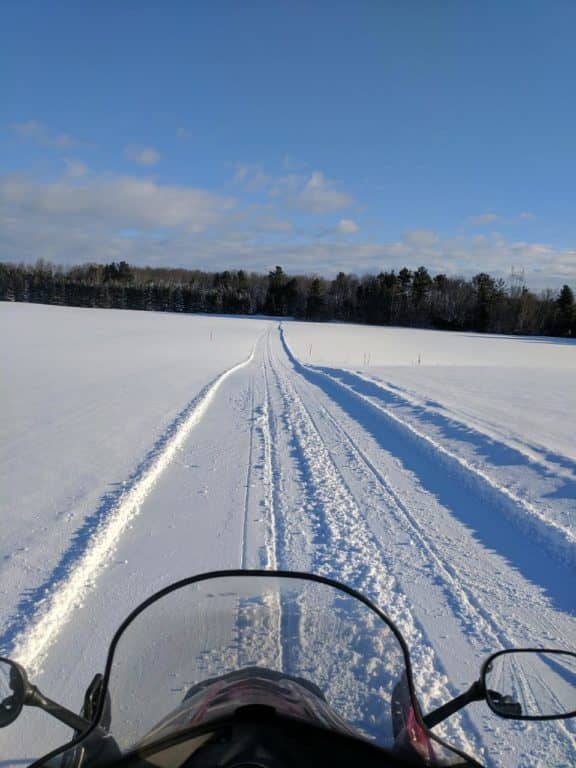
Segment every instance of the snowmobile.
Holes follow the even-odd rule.
[[[566,718],[576,716],[576,652],[552,649],[501,650],[487,658],[470,689],[425,715],[417,699],[407,645],[396,625],[376,605],[355,590],[323,576],[285,571],[215,571],[180,581],[151,596],[128,616],[113,637],[103,674],[96,675],[86,693],[82,711],[78,715],[48,698],[29,682],[25,671],[16,661],[0,658],[0,727],[14,723],[26,705],[41,708],[74,730],[70,742],[32,763],[35,768],[100,768],[105,766],[171,768],[281,768],[317,766],[480,766],[475,759],[445,742],[432,728],[470,703],[482,700],[499,717],[529,720]]]

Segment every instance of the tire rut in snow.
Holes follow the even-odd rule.
[[[326,392],[315,378],[310,382],[307,369],[300,364],[289,354],[289,358],[297,373],[301,373],[303,380],[313,384],[311,390],[317,393],[321,392],[328,397],[316,397],[316,401],[331,421],[335,430],[348,442],[356,458],[352,457],[352,462],[360,460],[372,478],[384,493],[375,503],[368,499],[371,508],[377,513],[379,505],[395,513],[414,534],[422,549],[429,555],[431,567],[429,575],[440,576],[445,582],[445,591],[449,600],[464,621],[465,629],[481,638],[486,651],[492,650],[496,644],[513,645],[516,639],[510,625],[494,619],[494,597],[501,591],[498,602],[517,601],[522,594],[528,604],[534,602],[535,593],[523,595],[521,591],[508,592],[500,590],[493,591],[496,585],[490,588],[490,604],[485,607],[486,595],[478,595],[477,590],[482,583],[477,572],[473,580],[466,580],[467,568],[473,568],[483,553],[481,547],[468,536],[468,541],[461,537],[453,542],[446,538],[441,538],[442,547],[435,540],[436,530],[440,530],[439,520],[429,516],[432,511],[426,490],[410,504],[405,503],[398,492],[351,435],[350,430],[344,427],[345,419],[336,417],[327,409],[325,404],[342,407],[342,403],[330,397],[331,392]],[[545,601],[539,600],[538,611],[544,610],[546,617],[537,622],[538,615],[531,617],[537,621],[536,626],[546,626],[541,639],[557,640],[562,637],[562,630],[554,624],[554,612],[546,609]],[[366,421],[373,415],[372,404],[361,401],[355,401],[362,413],[357,412],[351,416],[352,422],[362,430]],[[489,575],[493,569],[491,563],[485,562],[485,575]],[[454,526],[461,533],[466,531],[456,521]],[[488,640],[492,645],[486,645],[485,629],[489,632]],[[456,568],[452,564],[453,560],[465,566]],[[502,576],[498,573],[498,581],[503,582]],[[420,515],[414,514],[413,509],[419,510]],[[455,605],[452,596],[457,598]]]
[[[327,408],[321,406],[333,427],[349,447],[350,471],[362,472],[370,485],[370,511],[387,510],[384,517],[394,521],[394,527],[407,532],[411,544],[416,543],[417,549],[424,554],[430,565],[430,571],[440,583],[448,604],[460,621],[467,636],[474,635],[484,645],[489,638],[489,649],[508,643],[510,639],[493,620],[490,611],[486,610],[473,593],[462,585],[459,574],[426,534],[425,528],[405,503],[353,437]],[[383,534],[382,526],[375,526],[374,535],[379,536]]]
[[[374,420],[374,408],[370,402],[360,402],[364,417],[357,420],[344,407],[337,417],[321,404],[341,406],[341,398],[337,396],[332,401],[333,388],[328,389],[321,382],[317,373],[311,373],[292,356],[284,342],[284,348],[295,372],[303,375],[298,377],[306,386],[306,403],[315,398],[312,390],[318,393],[316,400],[335,430],[350,444],[349,458],[355,454],[378,481],[384,494],[382,500],[385,509],[406,519],[419,543],[418,548],[426,552],[432,562],[428,579],[442,582],[449,604],[462,619],[464,634],[475,635],[484,653],[493,651],[500,647],[517,645],[515,638],[516,631],[523,633],[523,645],[532,645],[535,635],[540,642],[552,641],[553,645],[570,645],[571,630],[568,618],[551,609],[548,601],[513,569],[506,573],[508,566],[504,562],[504,569],[492,572],[492,564],[486,559],[486,574],[473,574],[467,581],[461,578],[469,565],[477,570],[478,554],[482,563],[483,548],[467,533],[468,543],[475,544],[470,551],[464,548],[464,553],[443,546],[439,547],[432,542],[437,539],[444,544],[443,537],[437,538],[431,519],[424,527],[374,464],[343,425],[349,416],[355,426],[365,433],[367,420]],[[535,735],[533,750],[536,761],[543,760],[554,751],[563,758],[570,752],[573,736],[569,728],[561,723],[555,724],[556,732],[549,732],[540,739]],[[490,748],[493,757],[498,758],[500,750],[498,742]],[[520,621],[513,615],[518,605],[522,607]],[[507,575],[513,577],[511,589],[506,585]],[[374,530],[377,537],[383,533],[375,525]],[[456,556],[456,568],[452,567],[451,558]],[[392,496],[395,501],[392,505],[385,503]],[[352,462],[346,461],[346,473]],[[453,520],[457,527],[463,528],[457,520]],[[292,370],[286,365],[287,376]],[[491,554],[484,551],[484,559]],[[523,741],[519,738],[520,750]],[[487,730],[493,730],[487,723]]]
[[[286,507],[286,501],[281,499],[276,515],[280,529],[278,540],[282,543],[278,558],[280,566],[305,568],[343,581],[357,588],[381,605],[386,605],[391,618],[399,625],[412,648],[416,683],[423,696],[425,708],[432,708],[450,698],[447,686],[448,681],[433,651],[423,639],[422,630],[416,623],[409,603],[396,580],[386,568],[386,557],[330,453],[309,411],[287,376],[270,355],[269,362],[284,419],[284,428],[296,463],[299,467],[303,497],[298,507]],[[311,539],[306,553],[292,549],[299,539],[286,534],[286,528],[306,526],[312,522]],[[447,729],[453,739],[469,750],[471,743],[455,720]],[[277,466],[277,475],[281,474],[281,466]],[[281,456],[275,459],[280,464]]]
[[[570,618],[552,607],[548,598],[538,587],[527,581],[513,568],[507,573],[507,562],[495,563],[491,552],[485,550],[458,520],[445,516],[453,511],[448,507],[444,512],[443,519],[436,514],[431,503],[441,512],[443,508],[433,500],[426,500],[426,488],[415,499],[406,504],[394,486],[375,465],[344,426],[347,418],[336,418],[323,403],[341,407],[342,403],[332,399],[314,379],[312,389],[329,397],[316,397],[337,430],[344,436],[388,496],[394,500],[393,505],[386,504],[386,494],[381,502],[405,520],[424,550],[429,554],[431,567],[428,576],[446,581],[444,586],[449,602],[457,608],[466,632],[478,636],[484,652],[490,652],[499,645],[510,646],[520,643],[529,644],[536,638],[541,642],[570,644]],[[523,607],[523,623],[516,620],[514,614],[519,604]],[[363,431],[366,418],[359,418],[356,412],[357,421],[351,421]],[[369,416],[372,412],[371,404],[360,404]],[[297,372],[302,373],[302,367],[297,362]],[[411,510],[419,510],[418,516]],[[305,374],[303,380],[310,381]]]
[[[470,476],[467,482],[476,484],[489,501],[503,511],[517,527],[520,533],[536,536],[550,551],[553,556],[563,559],[570,565],[576,564],[576,537],[572,530],[542,513],[533,502],[520,496],[493,477],[485,466],[480,466],[457,454],[401,416],[381,401],[386,389],[373,382],[346,371],[303,366],[310,375],[324,376],[366,403],[370,407],[398,425],[406,434],[435,454],[439,461],[443,461],[449,470]],[[289,355],[295,360],[285,341],[284,342]],[[392,395],[398,399],[399,395]]]
[[[571,576],[570,562],[576,561],[576,545],[569,546],[567,539],[557,536],[547,522],[540,524],[527,516],[509,497],[494,488],[474,471],[468,471],[459,458],[453,460],[448,451],[418,432],[411,426],[332,377],[303,365],[296,359],[282,335],[284,349],[294,367],[306,380],[320,389],[384,449],[395,455],[406,470],[414,473],[424,488],[437,497],[454,518],[472,530],[487,549],[498,552],[529,581],[539,585],[558,609],[570,613],[574,610],[573,596],[569,587]],[[560,550],[566,557],[558,559]],[[542,548],[543,541],[549,546]]]
[[[246,486],[243,510],[242,541],[241,546],[241,560],[240,565],[241,569],[246,569],[248,560],[248,534],[249,516],[250,496],[252,480],[256,417],[255,404],[255,388],[254,381],[251,379],[249,394],[249,414],[250,424],[249,451],[246,478]]]
[[[518,642],[514,636],[515,623],[502,616],[495,607],[503,605],[505,601],[497,598],[496,590],[492,591],[489,606],[477,595],[473,588],[479,582],[473,579],[466,581],[461,578],[462,569],[452,567],[450,560],[433,542],[427,533],[427,527],[422,525],[369,457],[343,425],[342,418],[338,419],[321,403],[317,401],[320,408],[342,439],[348,443],[352,453],[348,453],[347,465],[349,469],[354,462],[362,462],[384,492],[381,498],[372,485],[370,492],[373,511],[385,509],[397,519],[399,526],[410,531],[419,548],[430,558],[432,575],[436,581],[440,580],[449,606],[456,614],[467,637],[474,636],[480,647],[486,655],[501,647],[510,647],[531,643],[525,639]],[[540,637],[551,637],[553,643],[568,647],[571,639],[566,634],[567,626],[557,627],[553,615],[544,608],[540,611],[536,610],[532,613],[528,631],[540,632]],[[520,598],[521,592],[515,592],[514,596],[508,595],[508,609],[515,598],[531,606],[532,596],[528,594]],[[563,723],[558,723],[557,728],[560,735],[569,741],[573,736]],[[374,534],[381,539],[383,532],[375,525]],[[402,567],[410,569],[410,555]],[[558,746],[563,749],[566,743],[561,741]],[[471,553],[470,561],[477,560]],[[364,483],[369,485],[366,477]]]
[[[278,560],[277,555],[278,546],[274,522],[275,518],[273,452],[273,447],[269,392],[269,380],[266,360],[262,364],[262,371],[264,379],[264,397],[260,421],[261,454],[262,458],[264,495],[262,502],[266,529],[265,540],[265,557],[261,562],[261,567],[276,569]]]

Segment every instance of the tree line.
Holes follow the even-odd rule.
[[[548,290],[537,294],[518,284],[512,286],[483,272],[469,280],[442,274],[431,275],[426,268],[383,271],[376,275],[358,276],[341,272],[332,280],[306,275],[287,275],[279,265],[267,274],[249,273],[243,270],[215,272],[166,268],[134,267],[125,262],[81,265],[66,268],[40,260],[34,265],[0,263],[0,300],[84,307],[95,307],[170,312],[286,316],[315,321],[333,320],[380,325],[393,325],[482,332],[534,335],[576,336],[576,307],[572,289],[566,284],[558,293]]]

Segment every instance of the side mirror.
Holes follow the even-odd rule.
[[[0,658],[0,728],[6,727],[16,720],[21,712],[25,702],[26,693],[28,686],[27,677],[25,671],[19,664],[6,658]]]
[[[568,651],[541,649],[503,650],[489,657],[483,665],[481,676],[481,683],[484,689],[487,703],[493,712],[501,717],[522,720],[547,720],[567,718],[576,716],[576,653]]]

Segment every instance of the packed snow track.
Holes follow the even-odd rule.
[[[188,575],[221,568],[281,568],[306,570],[334,577],[360,590],[382,607],[400,627],[411,649],[418,688],[425,711],[436,707],[474,681],[483,657],[506,646],[574,647],[574,534],[559,515],[542,515],[535,501],[506,487],[495,468],[466,460],[458,446],[447,446],[416,426],[406,404],[395,410],[389,399],[398,395],[349,372],[305,365],[292,353],[289,330],[270,323],[249,356],[223,372],[191,400],[123,482],[123,493],[101,501],[93,517],[77,534],[51,574],[20,597],[27,610],[4,627],[1,649],[25,663],[46,694],[78,710],[85,686],[101,667],[114,630],[126,614],[153,591]],[[570,765],[576,763],[576,732],[571,722],[530,725],[500,721],[478,703],[440,730],[447,739],[492,766]],[[39,712],[26,712],[10,732],[4,732],[3,765],[22,764],[68,738],[68,732]]]

